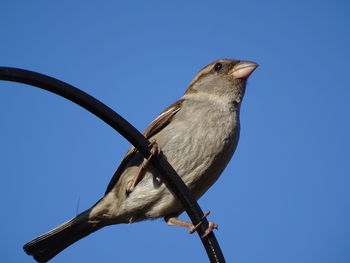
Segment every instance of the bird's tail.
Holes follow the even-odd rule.
[[[39,262],[47,262],[63,250],[75,242],[103,227],[95,224],[89,223],[89,214],[92,209],[89,209],[68,221],[59,226],[47,233],[34,239],[23,246],[23,248],[28,255],[32,255],[35,260]]]

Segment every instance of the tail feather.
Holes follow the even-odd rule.
[[[23,248],[28,255],[32,255],[35,260],[39,262],[47,262],[63,250],[75,242],[83,238],[101,228],[102,227],[95,224],[91,224],[88,219],[90,210],[87,210],[76,217],[66,222],[49,232],[45,234],[34,239],[23,246]]]

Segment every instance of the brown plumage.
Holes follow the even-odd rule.
[[[246,80],[258,65],[256,63],[225,59],[213,62],[201,70],[191,83],[189,88],[180,100],[169,107],[158,116],[145,131],[145,136],[151,140],[155,140],[170,163],[181,177],[198,200],[217,179],[227,165],[237,146],[239,135],[239,111],[245,88]],[[143,157],[133,146],[127,153],[110,182],[104,195],[94,206],[51,231],[31,241],[24,246],[24,250],[39,262],[46,262],[76,241],[105,226],[116,224],[137,222],[143,220],[163,217],[169,225],[179,225],[188,227],[193,230],[192,224],[178,220],[177,216],[184,211],[181,205],[166,187],[155,170],[150,166],[142,168]],[[145,169],[140,181],[132,188],[135,177],[140,174],[140,169]]]

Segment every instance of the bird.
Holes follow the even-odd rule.
[[[235,59],[219,59],[202,68],[193,79],[182,97],[163,111],[145,130],[144,136],[151,141],[152,156],[162,152],[197,200],[213,185],[225,168],[236,150],[240,133],[240,107],[245,91],[247,79],[259,65],[257,63]],[[160,218],[164,218],[168,225],[175,225],[189,228],[191,233],[196,232],[196,227],[192,223],[181,220],[177,218],[184,210],[180,202],[176,199],[163,182],[157,170],[142,155],[136,148],[131,147],[124,157],[108,185],[103,197],[90,208],[52,230],[34,239],[23,246],[24,251],[38,262],[47,262],[73,243],[106,226],[117,224],[130,223]],[[218,227],[215,223],[210,222],[207,233]]]

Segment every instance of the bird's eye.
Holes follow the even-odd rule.
[[[217,71],[221,70],[222,68],[222,64],[220,63],[216,63],[214,67],[214,70]]]

